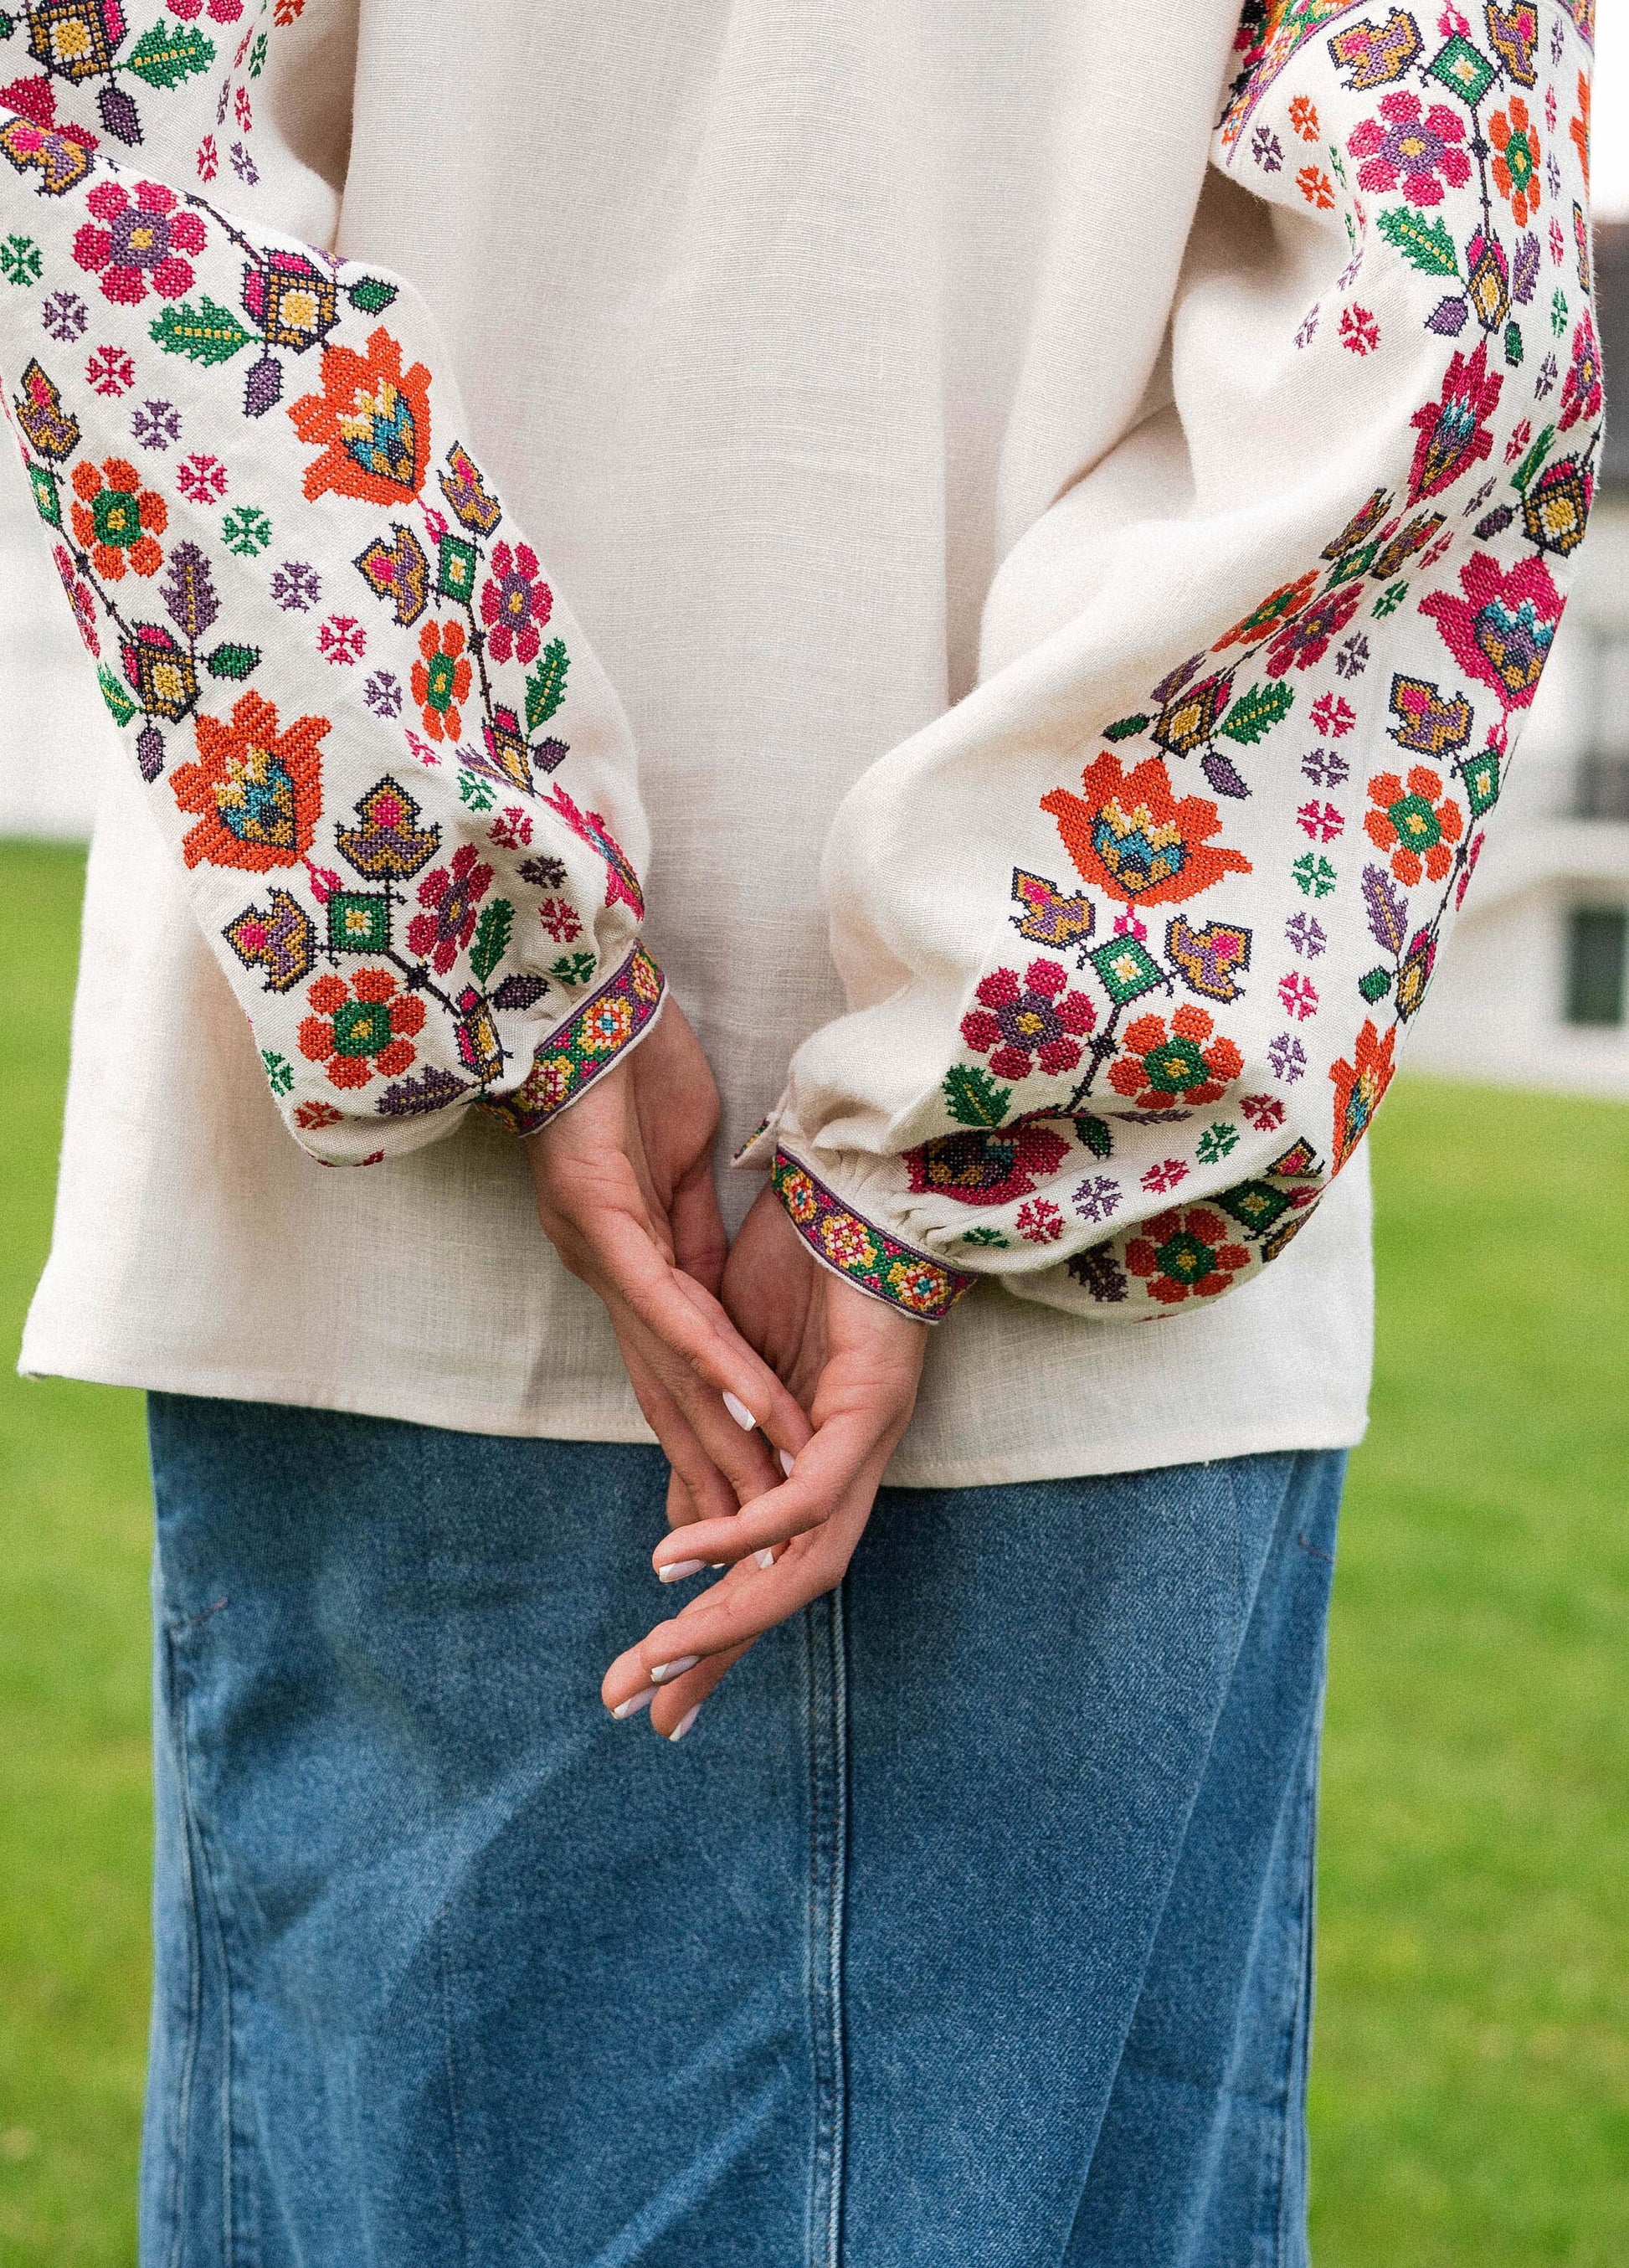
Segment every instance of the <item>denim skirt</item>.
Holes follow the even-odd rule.
[[[143,2268],[1303,2268],[1316,1760],[1327,1602],[1344,1458],[1330,1452],[1270,1455],[1102,1478],[947,1491],[885,1490],[843,1589],[760,1642],[674,1745],[598,1705],[603,1667],[674,1603],[648,1566],[664,1525],[665,1462],[644,1447],[474,1436],[331,1412],[155,1395],[156,1969],[141,2207]]]

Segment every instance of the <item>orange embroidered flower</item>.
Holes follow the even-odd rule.
[[[233,705],[231,725],[204,713],[194,719],[200,761],[181,765],[171,775],[171,787],[181,810],[199,814],[201,821],[183,839],[182,856],[189,868],[203,863],[255,871],[297,865],[309,849],[321,810],[321,742],[331,722],[324,717],[300,717],[283,732],[276,707],[251,690]]]
[[[1367,1131],[1393,1076],[1397,1025],[1389,1026],[1382,1040],[1373,1020],[1366,1020],[1357,1038],[1353,1063],[1339,1059],[1331,1066],[1329,1075],[1336,1089],[1333,1131],[1333,1172],[1339,1172]]]
[[[1150,1296],[1166,1305],[1176,1305],[1192,1296],[1209,1298],[1227,1291],[1250,1258],[1247,1248],[1232,1240],[1228,1224],[1220,1213],[1204,1205],[1182,1210],[1174,1208],[1150,1219],[1144,1234],[1131,1238],[1125,1247],[1125,1265],[1131,1274],[1146,1281]]]
[[[457,742],[461,739],[461,703],[468,697],[472,681],[471,662],[465,657],[466,632],[456,621],[442,624],[433,621],[424,625],[419,642],[421,658],[411,668],[410,685],[413,697],[420,705],[424,729],[432,740]]]
[[[1489,123],[1489,133],[1495,150],[1492,168],[1495,184],[1509,203],[1516,225],[1523,227],[1541,203],[1541,145],[1522,98],[1514,95],[1507,111],[1495,111]]]
[[[1302,196],[1318,210],[1334,210],[1335,199],[1333,185],[1328,174],[1317,166],[1309,164],[1300,170],[1296,176],[1296,184]]]
[[[1314,568],[1294,583],[1281,585],[1215,642],[1212,651],[1220,652],[1236,643],[1250,646],[1273,631],[1285,617],[1295,614],[1310,598],[1319,580],[1319,571]]]
[[[1231,872],[1250,872],[1250,861],[1238,851],[1209,846],[1222,824],[1215,803],[1198,797],[1176,797],[1164,761],[1150,757],[1127,771],[1115,755],[1105,751],[1082,774],[1083,798],[1057,788],[1042,799],[1040,807],[1054,817],[1068,854],[1083,880],[1129,905],[1184,902]]]
[[[1391,871],[1405,886],[1413,887],[1425,876],[1436,882],[1446,877],[1452,862],[1452,847],[1464,829],[1463,815],[1453,798],[1444,797],[1442,777],[1428,766],[1417,765],[1409,771],[1406,781],[1392,771],[1375,776],[1368,784],[1368,796],[1375,807],[1365,815],[1365,831],[1377,848],[1391,853]]]
[[[1293,98],[1289,105],[1288,113],[1291,123],[1300,138],[1308,142],[1316,141],[1321,130],[1317,109],[1310,99],[1302,95]]]
[[[1124,1032],[1124,1051],[1109,1069],[1109,1084],[1140,1109],[1164,1109],[1177,1106],[1204,1106],[1215,1102],[1243,1069],[1243,1057],[1230,1039],[1213,1039],[1214,1020],[1204,1011],[1186,1003],[1173,1012],[1168,1027],[1165,1017],[1153,1012],[1138,1017]]]
[[[75,468],[72,482],[77,501],[71,507],[72,529],[80,544],[89,550],[98,573],[109,581],[120,580],[129,570],[142,577],[151,577],[162,563],[164,554],[156,539],[167,526],[167,504],[159,494],[142,487],[136,468],[127,460],[109,457],[100,468],[86,459]]]
[[[305,475],[304,492],[310,501],[328,491],[381,504],[397,505],[417,497],[424,481],[431,449],[430,372],[418,362],[403,372],[401,343],[381,328],[369,336],[365,357],[343,346],[325,346],[321,364],[321,393],[301,396],[287,412],[301,441],[324,450]]]
[[[336,975],[325,974],[311,983],[306,998],[315,1012],[301,1020],[298,1035],[299,1050],[308,1060],[323,1064],[330,1083],[342,1089],[364,1086],[378,1072],[393,1078],[409,1070],[417,1055],[409,1037],[422,1030],[427,1016],[422,999],[402,991],[394,975],[387,968],[367,968],[356,971],[349,984]]]

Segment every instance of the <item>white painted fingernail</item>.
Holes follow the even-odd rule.
[[[659,1580],[666,1584],[687,1579],[702,1571],[706,1564],[698,1559],[693,1558],[677,1562],[668,1563],[657,1570]]]
[[[691,1707],[679,1721],[668,1736],[669,1740],[675,1742],[682,1739],[694,1726],[700,1712],[701,1703]]]
[[[755,1554],[756,1562],[760,1569],[770,1569],[775,1564],[775,1554],[772,1548],[764,1548]]]
[[[792,1454],[783,1449],[778,1452],[779,1462],[784,1474],[788,1477],[792,1476],[795,1467],[795,1460]]]
[[[652,1684],[660,1684],[667,1682],[695,1666],[700,1657],[686,1656],[655,1667],[650,1673]]]
[[[754,1415],[743,1402],[731,1392],[726,1391],[722,1397],[726,1410],[734,1421],[745,1431],[751,1432],[756,1430],[757,1422]]]
[[[619,1721],[627,1719],[650,1705],[654,1697],[652,1690],[648,1689],[639,1692],[615,1707],[610,1712],[613,1719]]]

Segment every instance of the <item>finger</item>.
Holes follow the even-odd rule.
[[[667,1502],[670,1526],[705,1519],[716,1521],[734,1513],[741,1502],[734,1485],[708,1454],[704,1445],[647,1359],[640,1338],[632,1332],[618,1343],[636,1398],[671,1468]]]
[[[847,1516],[794,1542],[771,1568],[739,1567],[733,1578],[711,1587],[676,1616],[656,1626],[636,1647],[629,1649],[608,1672],[607,1685],[615,1677],[617,1698],[638,1690],[638,1671],[657,1686],[678,1678],[700,1660],[742,1646],[833,1588],[841,1580],[869,1508],[869,1497],[861,1493],[858,1511],[845,1506]]]
[[[620,1343],[638,1352],[646,1372],[726,1485],[722,1491],[710,1491],[701,1509],[704,1516],[715,1519],[732,1515],[740,1506],[777,1486],[782,1473],[768,1441],[749,1421],[744,1426],[724,1396],[697,1379],[691,1368],[615,1300],[608,1303]]]
[[[652,1729],[670,1742],[682,1739],[693,1728],[701,1706],[736,1662],[750,1650],[750,1643],[699,1662],[696,1668],[659,1688],[648,1715]]]
[[[652,1564],[660,1576],[674,1560],[698,1557],[709,1562],[733,1563],[822,1526],[873,1469],[879,1476],[896,1429],[892,1408],[842,1413],[827,1419],[794,1461],[788,1478],[742,1507],[687,1529],[682,1547],[674,1537],[664,1538],[654,1550]]]
[[[704,1156],[687,1170],[674,1189],[667,1212],[676,1264],[680,1270],[716,1299],[720,1288],[729,1247],[708,1157]]]

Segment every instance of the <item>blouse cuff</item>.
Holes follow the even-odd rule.
[[[815,1260],[850,1285],[923,1322],[939,1323],[978,1279],[973,1273],[951,1268],[903,1241],[859,1212],[823,1180],[778,1143],[771,1168],[771,1181],[778,1197]]]
[[[516,1089],[477,1105],[486,1115],[520,1137],[534,1134],[576,1101],[593,1081],[623,1058],[652,1027],[666,995],[665,977],[645,946],[637,944],[607,983],[539,1046],[531,1070]]]

